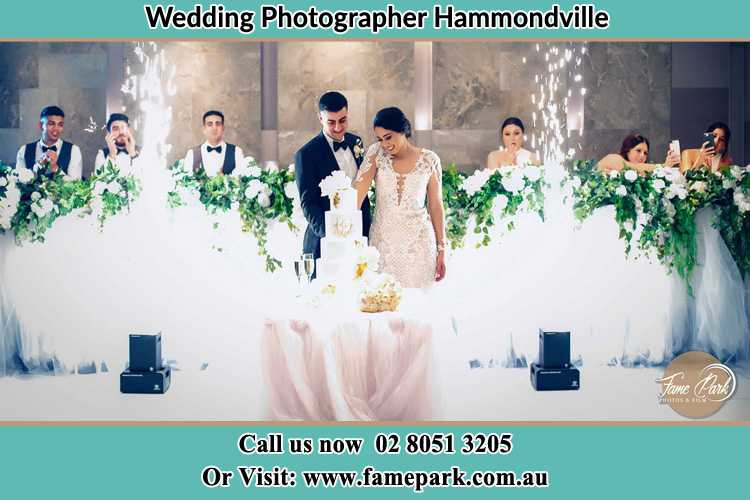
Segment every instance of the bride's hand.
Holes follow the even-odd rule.
[[[439,251],[437,255],[435,277],[435,281],[438,282],[444,278],[446,273],[446,269],[444,253],[443,251]]]

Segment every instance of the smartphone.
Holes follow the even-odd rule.
[[[670,144],[670,150],[677,154],[678,158],[681,154],[680,144],[679,140],[672,140]]]
[[[715,147],[715,139],[713,134],[711,133],[704,133],[703,136],[703,140],[701,144],[701,146],[707,142],[709,143],[709,147]]]

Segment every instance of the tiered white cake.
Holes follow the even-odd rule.
[[[325,214],[325,226],[326,236],[321,239],[321,256],[317,263],[317,276],[326,280],[337,279],[354,279],[356,268],[356,260],[359,253],[367,247],[367,238],[362,235],[362,212],[356,208],[357,191],[350,187],[339,187],[328,194],[331,208]]]

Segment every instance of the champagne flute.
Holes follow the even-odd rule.
[[[302,285],[301,281],[303,264],[300,259],[295,259],[293,263],[294,265],[294,269],[297,280],[297,288],[296,297],[298,298],[302,296],[301,285]]]
[[[305,253],[307,254],[303,254],[303,265],[305,276],[306,276],[308,285],[311,283],[312,279],[315,269],[315,264],[314,255],[310,253]]]

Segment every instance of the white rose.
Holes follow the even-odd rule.
[[[505,189],[510,192],[515,193],[523,189],[524,186],[523,179],[516,176],[507,177],[502,180],[502,184]]]
[[[582,184],[581,179],[578,177],[574,177],[571,182],[573,187],[576,189],[580,188]]]
[[[732,189],[736,187],[736,181],[733,179],[724,179],[722,183],[723,188],[726,189]]]
[[[287,169],[290,173],[294,173],[295,171],[295,165],[294,163],[290,163]]]
[[[38,201],[41,197],[41,195],[39,192],[35,191],[31,193],[31,200],[34,202]]]
[[[254,179],[249,182],[247,187],[245,191],[245,197],[249,199],[256,197],[263,189],[264,185],[259,179]]]
[[[526,178],[533,182],[537,181],[541,176],[541,169],[536,166],[531,165],[524,168],[524,174]]]
[[[57,209],[56,208],[54,204],[50,199],[46,198],[39,201],[45,213],[50,213],[53,209]]]
[[[93,191],[93,195],[97,197],[101,196],[106,188],[107,185],[101,182],[97,182],[94,187]]]
[[[260,177],[262,171],[260,167],[256,166],[250,166],[248,169],[248,175],[254,177]]]
[[[700,193],[705,193],[706,187],[706,186],[705,182],[701,181],[696,181],[690,186],[690,190]]]
[[[504,210],[508,205],[509,199],[504,195],[498,195],[493,201],[493,211],[500,212]]]
[[[664,180],[660,179],[656,179],[655,181],[654,179],[653,185],[654,189],[660,192],[662,190],[666,187],[666,184]]]
[[[284,186],[284,192],[287,197],[291,199],[296,199],[298,196],[298,192],[296,184],[294,181],[289,181],[291,182],[287,182]]]
[[[630,182],[634,182],[638,177],[637,171],[633,170],[626,170],[624,174],[624,178]]]
[[[502,176],[506,176],[514,172],[515,168],[512,166],[501,166],[499,170]]]
[[[271,204],[270,196],[270,192],[271,192],[269,188],[265,187],[257,196],[258,201],[261,207],[266,208]]]
[[[611,170],[608,175],[610,179],[615,179],[619,177],[619,171],[615,170]]]
[[[20,191],[15,184],[8,185],[5,195],[5,204],[14,206],[17,205],[21,198]]]
[[[0,187],[4,187],[8,185],[8,183],[7,178],[3,177],[0,177]]]
[[[26,184],[30,182],[34,179],[34,173],[30,170],[26,168],[19,168],[21,169],[16,169],[17,175],[19,182]]]
[[[627,194],[627,190],[625,186],[621,185],[622,186],[618,186],[615,191],[618,196],[626,196]]]

